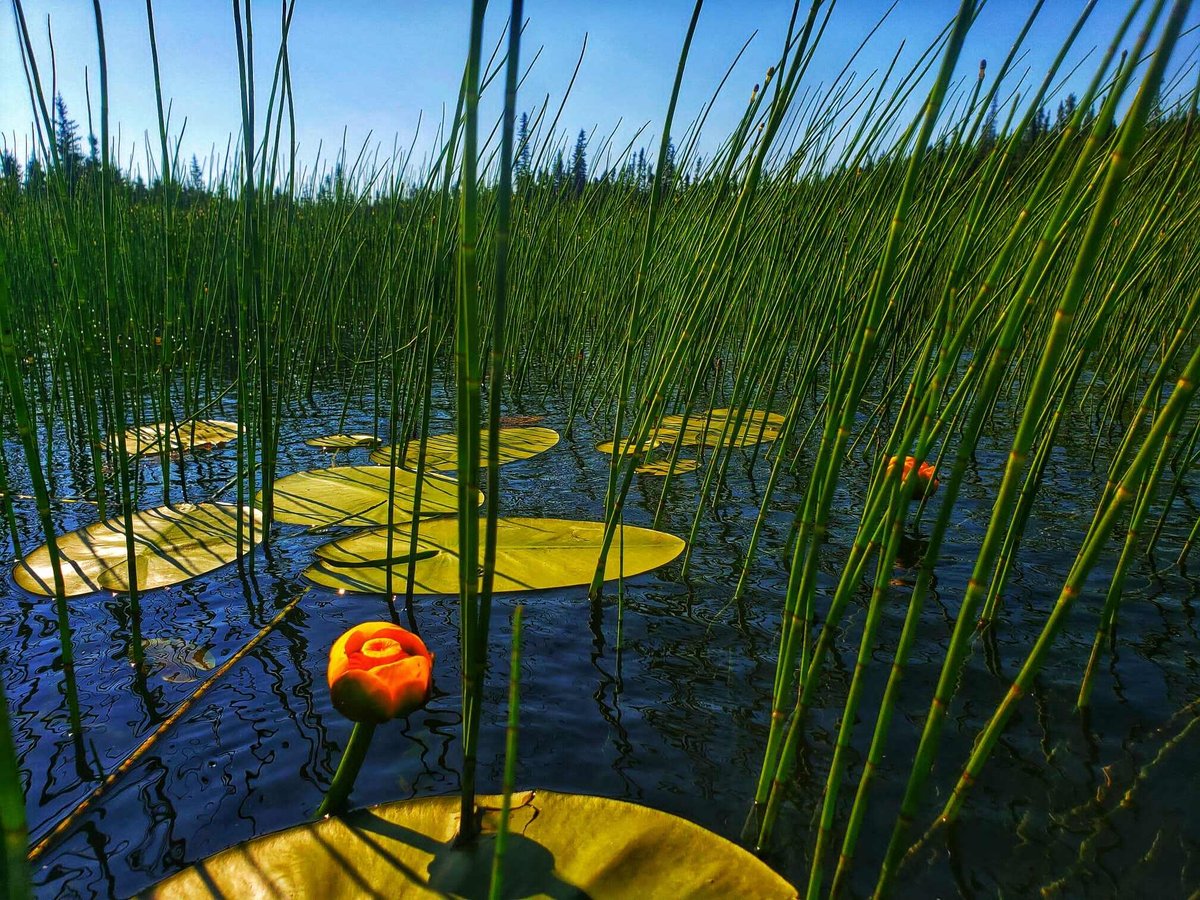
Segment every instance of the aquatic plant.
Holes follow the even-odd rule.
[[[407,715],[426,705],[431,694],[434,657],[418,636],[389,622],[368,622],[354,626],[339,637],[330,650],[327,677],[331,699],[335,708],[355,724],[341,761],[317,814],[322,815],[342,810],[364,760],[376,725]]]
[[[334,591],[378,594],[381,613],[415,627],[438,593],[460,597],[447,626],[459,642],[461,737],[437,764],[461,778],[462,796],[380,814],[481,857],[492,881],[518,889],[522,841],[497,818],[547,829],[564,871],[590,886],[609,863],[549,819],[601,814],[643,853],[654,814],[516,789],[514,748],[504,758],[504,799],[487,797],[489,667],[499,666],[490,629],[494,593],[579,586],[604,697],[631,689],[659,635],[629,637],[650,612],[715,631],[731,622],[745,658],[728,648],[728,678],[749,681],[727,728],[739,759],[761,758],[756,783],[714,798],[724,822],[750,804],[745,843],[805,882],[807,894],[922,891],[916,858],[932,858],[982,785],[1020,810],[1056,811],[992,775],[1031,692],[1044,722],[1059,723],[1060,684],[1069,683],[1068,711],[1104,707],[1128,663],[1130,599],[1185,566],[1200,530],[1191,502],[1200,442],[1197,410],[1197,97],[1187,2],[1134,0],[1100,53],[1068,71],[1095,4],[1085,3],[1046,71],[1023,77],[1020,61],[1051,5],[1036,1],[998,67],[960,59],[981,4],[965,0],[935,42],[866,79],[855,76],[856,51],[839,71],[810,72],[842,11],[827,3],[798,4],[737,125],[701,160],[703,113],[681,136],[674,119],[701,4],[687,24],[653,170],[625,175],[638,149],[595,137],[608,170],[576,191],[553,181],[567,98],[533,109],[524,139],[515,134],[522,4],[487,58],[482,2],[474,3],[459,104],[439,122],[433,157],[344,146],[308,169],[297,150],[287,35],[295,3],[283,4],[269,82],[246,0],[234,5],[243,129],[237,142],[207,163],[203,188],[183,184],[147,6],[159,129],[141,189],[118,168],[102,58],[97,162],[75,179],[60,158],[47,91],[56,80],[14,2],[43,179],[0,189],[0,501],[23,633],[51,634],[57,649],[45,675],[67,715],[60,727],[21,714],[0,722],[0,808],[11,893],[28,889],[19,859],[27,799],[37,855],[76,826],[92,795],[145,757],[138,746],[89,750],[101,701],[74,659],[80,623],[105,623],[108,657],[135,660],[125,693],[157,728],[189,703],[167,692],[184,681],[155,677],[164,633],[186,654],[211,645],[176,623],[164,630],[160,590],[203,575],[247,604],[230,615],[253,633],[280,608],[271,591],[304,572],[329,610],[347,608]],[[283,863],[353,829],[335,819],[242,849],[264,870]],[[57,754],[81,768],[54,799],[24,761],[32,742],[54,740]],[[542,518],[541,501],[585,504],[592,472],[603,485],[603,522]],[[678,582],[679,604],[623,582],[678,559],[661,577]],[[371,450],[372,464],[313,469],[315,449]],[[1051,127],[1041,123],[1067,77],[1085,86]],[[206,690],[229,671],[203,656],[184,676]],[[561,480],[562,493],[509,490],[533,470]],[[34,692],[11,662],[2,688],[23,705]],[[481,96],[504,87],[496,128],[480,121]],[[519,630],[514,624],[509,727],[516,729]],[[529,598],[529,635],[542,627],[550,596]],[[1111,717],[1079,715],[1081,730],[1111,736]],[[686,710],[697,719],[714,702],[696,685]],[[343,758],[362,760],[367,747],[357,727]],[[525,691],[541,691],[530,640]],[[606,706],[603,726],[634,747]],[[440,849],[405,863],[424,868],[445,857]],[[330,764],[313,749],[311,784]],[[298,629],[331,628],[312,613]],[[240,873],[237,850],[218,865]],[[67,602],[104,589],[119,596]]]

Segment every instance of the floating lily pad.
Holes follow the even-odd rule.
[[[748,447],[757,443],[774,441],[779,437],[780,429],[784,422],[784,416],[759,410],[745,410],[737,421],[738,409],[715,409],[710,411],[697,411],[689,416],[685,425],[683,416],[666,416],[660,424],[660,431],[669,434],[672,440],[683,429],[684,435],[683,444],[688,446],[702,443],[709,447],[724,446]]]
[[[455,795],[394,802],[295,827],[232,847],[157,884],[147,895],[160,898],[265,897],[319,898],[361,896],[388,897],[487,897],[501,798],[478,797],[481,837],[463,848],[450,845],[459,828],[459,797]],[[504,897],[613,898],[680,898],[684,897],[795,898],[796,890],[763,862],[731,842],[684,819],[624,801],[540,790],[514,794],[504,866]]]
[[[659,448],[665,439],[660,433],[659,437],[663,440],[655,440],[653,436],[639,448],[632,445],[628,445],[624,447],[623,455],[630,456],[647,453]],[[609,440],[596,445],[596,450],[604,454],[612,455],[616,453],[616,442]],[[674,440],[674,435],[668,436],[670,440]]]
[[[307,439],[305,443],[306,445],[328,450],[336,450],[378,446],[380,442],[375,436],[363,434],[338,434]]]
[[[780,429],[785,420],[782,415],[758,410],[745,410],[741,415],[741,421],[737,423],[738,409],[696,410],[685,419],[681,414],[663,417],[640,451],[626,447],[626,454],[645,453],[664,444],[673,444],[683,432],[681,444],[685,446],[704,445],[710,447],[725,446],[748,447],[758,443],[774,441],[780,436]],[[596,446],[598,451],[609,454],[616,452],[614,441],[606,441]]]
[[[670,460],[650,462],[637,466],[635,470],[638,473],[659,476],[665,476],[669,474],[682,474],[694,471],[699,463],[693,459],[682,459],[676,460],[673,470]]]
[[[494,589],[498,592],[536,590],[589,584],[596,568],[604,530],[604,522],[533,518],[500,518],[498,522]],[[335,589],[369,593],[385,593],[390,560],[393,579],[406,576],[411,532],[402,526],[393,530],[391,558],[387,550],[388,528],[359,532],[320,546],[315,552],[319,560],[303,574],[317,584]],[[442,519],[420,523],[414,572],[416,594],[458,594],[459,588],[458,520]],[[680,554],[686,543],[675,535],[627,525],[614,535],[612,548],[606,562],[605,579],[615,579],[622,573],[620,559],[624,558],[623,576],[630,577],[664,565]]]
[[[215,503],[194,504],[182,503],[133,513],[133,524],[136,571],[139,591],[173,585],[211,571],[239,558],[237,506]],[[100,522],[61,536],[57,540],[66,596],[73,597],[104,590],[123,592],[129,589],[125,528],[122,517]],[[24,558],[14,569],[14,579],[24,590],[52,597],[54,591],[53,571],[45,544]],[[247,549],[251,521],[248,508],[241,513],[244,530],[243,552]],[[256,524],[254,538],[260,538]]]
[[[209,647],[202,647],[178,637],[154,638],[144,641],[142,645],[145,660],[151,673],[170,683],[192,683],[200,680],[216,666],[216,659]]]
[[[559,434],[552,429],[543,427],[514,427],[499,429],[499,461],[501,465],[530,458],[554,447],[559,441]],[[428,436],[426,450],[426,469],[432,471],[454,471],[457,467],[457,434],[440,434]],[[396,448],[396,464],[416,468],[420,444],[418,439],[407,442],[406,448]],[[388,446],[375,451],[370,456],[371,461],[383,465],[391,463],[393,447]],[[481,435],[480,463],[486,466],[489,443],[488,431],[484,430]]]
[[[416,474],[408,470],[371,465],[367,466],[345,466],[299,472],[280,479],[274,483],[274,517],[281,522],[311,526],[339,524],[355,527],[387,524],[389,513],[389,488],[394,470],[394,492],[390,506],[394,523],[411,522],[415,502]],[[421,515],[452,513],[457,511],[457,481],[431,473],[423,477]]]
[[[168,436],[167,450],[174,451],[181,446],[185,452],[200,449],[211,449],[237,439],[238,427],[235,422],[221,420],[199,419],[177,424],[168,430],[166,423],[155,423],[125,430],[124,441],[128,453],[133,456],[160,452],[159,441],[164,435]]]

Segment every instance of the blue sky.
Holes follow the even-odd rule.
[[[388,153],[394,141],[407,148],[424,110],[418,150],[428,153],[443,107],[452,107],[466,52],[468,1],[299,0],[290,40],[301,159],[311,163],[323,141],[325,159],[344,139],[355,150],[370,138]],[[527,0],[523,63],[542,51],[521,92],[520,107],[532,110],[550,96],[552,114],[563,95],[586,33],[587,51],[560,125],[572,135],[582,127],[604,135],[619,125],[617,145],[649,123],[638,144],[653,145],[668,100],[679,51],[692,8],[692,0]],[[241,122],[231,5],[221,0],[158,0],[155,11],[165,94],[173,101],[172,132],[177,135],[187,119],[181,155],[221,153]],[[686,124],[700,111],[744,43],[754,36],[706,123],[701,149],[710,149],[734,126],[753,85],[777,59],[792,6],[790,0],[709,0],[701,15],[677,116]],[[145,167],[145,132],[156,134],[152,71],[142,0],[109,0],[104,5],[114,127],[120,126],[123,162]],[[54,35],[58,87],[86,133],[85,66],[90,74],[93,109],[98,110],[95,23],[87,0],[25,0],[44,80],[50,79],[47,15]],[[914,61],[955,13],[957,0],[901,0],[854,67],[862,75],[884,68],[904,40],[904,60]],[[0,130],[22,158],[28,154],[31,113],[10,13],[0,15]],[[814,85],[835,75],[888,5],[877,0],[839,0],[808,79]],[[974,29],[963,54],[962,74],[973,77],[982,56],[997,68],[1032,5],[1032,0],[990,0]],[[1040,78],[1083,3],[1078,0],[1049,0],[1017,72],[1028,69]],[[264,106],[279,35],[278,1],[254,6],[260,105]],[[1101,0],[1071,57],[1075,62],[1107,42],[1128,5],[1120,0]],[[508,4],[493,0],[484,52],[490,53],[503,25]],[[1177,69],[1197,42],[1191,34],[1175,57]],[[1069,87],[1079,87],[1100,52],[1098,48]],[[484,114],[495,114],[500,93],[498,80]]]

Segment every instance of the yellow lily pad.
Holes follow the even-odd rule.
[[[182,503],[172,507],[160,507],[132,514],[138,590],[147,590],[173,585],[211,571],[238,559],[237,506],[217,503],[192,504]],[[126,538],[123,518],[103,521],[60,536],[57,541],[66,597],[79,596],[103,590],[123,592],[129,589]],[[53,571],[45,544],[25,557],[14,569],[16,584],[33,593],[52,596],[54,592]],[[250,521],[249,509],[241,510],[244,530],[243,552],[248,549]],[[257,543],[260,535],[256,524],[254,536]]]
[[[605,523],[539,518],[499,518],[498,523],[494,589],[499,592],[549,589],[589,584],[598,561]],[[305,576],[321,586],[357,592],[382,593],[386,590],[389,562],[393,579],[406,576],[411,530],[399,526],[393,532],[391,558],[387,554],[388,530],[384,528],[355,533],[316,548],[318,562],[305,571]],[[420,523],[413,583],[417,594],[458,594],[459,586],[458,520],[443,519]],[[606,563],[605,580],[633,576],[667,564],[682,552],[686,542],[673,535],[631,525],[617,531]],[[484,526],[481,520],[481,551]]]
[[[280,479],[274,483],[274,516],[280,522],[312,526],[339,524],[355,527],[387,525],[390,507],[394,522],[404,523],[412,520],[417,480],[415,473],[403,469],[369,465],[365,466],[343,466],[299,472]],[[423,480],[420,515],[432,515],[457,512],[457,485],[455,480],[429,473]],[[394,470],[394,493],[389,505],[389,486]]]
[[[661,442],[651,439],[642,445],[641,448],[636,447],[631,444],[625,446],[623,455],[628,456],[643,454],[654,450],[661,446]],[[616,442],[609,440],[596,445],[596,450],[604,454],[612,455],[616,453]],[[672,434],[669,439],[673,440],[674,436]]]
[[[782,415],[758,410],[745,410],[736,428],[732,426],[739,413],[736,409],[721,408],[709,411],[699,410],[689,415],[685,421],[682,415],[664,416],[641,450],[627,447],[626,454],[644,453],[664,444],[673,444],[683,432],[682,447],[703,444],[708,447],[733,446],[744,448],[759,443],[777,440],[785,420]],[[596,446],[598,451],[609,454],[615,453],[614,441],[606,441]]]
[[[479,796],[480,838],[465,847],[450,846],[459,828],[459,797],[454,795],[393,802],[295,827],[231,847],[155,885],[146,896],[159,898],[268,897],[319,898],[362,896],[387,897],[484,897],[488,895],[501,797]],[[796,898],[796,889],[761,861],[733,843],[682,818],[636,804],[604,798],[536,790],[513,795],[503,882],[505,897],[648,898],[715,897]]]
[[[635,470],[638,473],[659,476],[665,476],[669,473],[676,474],[682,474],[694,471],[698,465],[697,459],[681,459],[676,461],[672,471],[670,460],[650,462],[637,466]]]
[[[183,450],[208,449],[228,443],[237,438],[238,428],[235,422],[207,419],[197,419],[173,425],[169,430],[165,423],[154,423],[124,431],[124,442],[128,453],[133,456],[160,452],[159,441],[164,435],[168,435],[167,449],[172,452],[182,445]]]
[[[777,414],[753,409],[743,411],[741,420],[734,429],[733,423],[737,421],[738,410],[721,408],[709,411],[699,410],[689,415],[685,426],[683,416],[676,415],[664,417],[660,425],[660,430],[674,437],[684,430],[683,446],[702,444],[711,447],[720,446],[723,440],[725,446],[745,447],[778,439],[785,418]]]
[[[363,434],[338,434],[307,439],[305,443],[306,445],[328,450],[336,450],[378,446],[380,442],[375,436]]]
[[[554,447],[559,441],[559,434],[552,429],[544,427],[507,427],[499,429],[499,461],[501,465],[530,458]],[[426,448],[426,469],[430,471],[454,471],[457,467],[457,434],[440,434],[428,436]],[[396,448],[396,464],[416,468],[421,441],[415,439],[409,441],[405,448]],[[388,446],[375,451],[369,457],[371,461],[383,465],[389,464],[392,460],[393,446]],[[486,466],[489,443],[489,432],[485,429],[481,434],[480,464]]]

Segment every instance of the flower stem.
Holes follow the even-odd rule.
[[[332,782],[316,814],[318,818],[343,810],[367,752],[376,726],[372,724],[359,722],[355,725]]]

